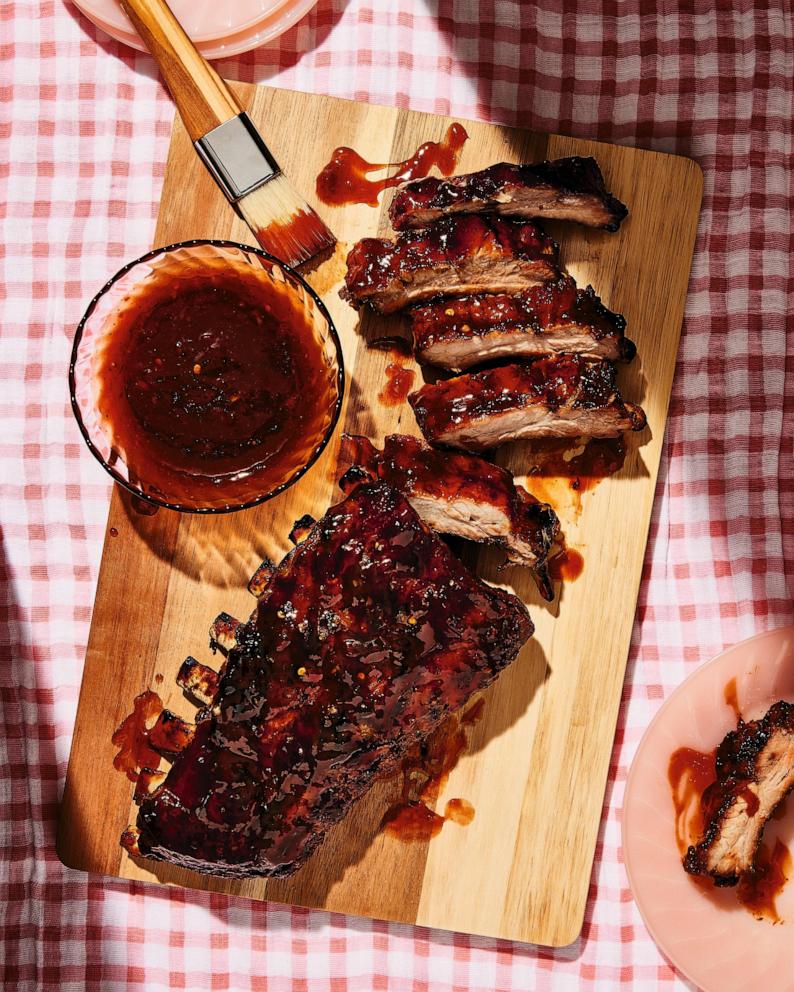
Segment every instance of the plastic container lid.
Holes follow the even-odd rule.
[[[170,6],[201,53],[208,58],[220,58],[239,54],[262,45],[284,33],[306,14],[318,0],[170,0]],[[145,47],[116,0],[74,0],[76,6],[98,27],[117,40],[141,51],[145,51]]]

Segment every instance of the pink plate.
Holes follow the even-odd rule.
[[[623,845],[630,886],[647,928],[661,949],[682,973],[708,992],[745,992],[749,989],[762,989],[766,992],[794,992],[794,878],[776,899],[782,923],[758,920],[736,901],[735,890],[702,890],[682,869],[675,833],[675,816],[667,774],[670,755],[681,746],[710,752],[736,724],[736,715],[725,701],[725,687],[735,678],[739,709],[746,720],[759,717],[778,699],[794,700],[794,626],[758,635],[733,647],[696,670],[663,705],[641,741],[628,778],[623,815]],[[769,822],[764,840],[781,839],[794,853],[794,804],[790,800],[784,818]]]
[[[223,0],[171,0],[170,6],[202,54],[212,59],[236,55],[271,41],[289,29],[316,4],[317,0]],[[117,40],[141,51],[145,49],[137,34],[116,0],[74,0],[76,6],[101,29]]]

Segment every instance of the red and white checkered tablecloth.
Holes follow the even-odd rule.
[[[689,988],[651,941],[628,892],[620,845],[619,816],[627,771],[640,736],[662,701],[693,668],[733,641],[794,620],[789,583],[794,560],[794,337],[790,318],[794,16],[787,0],[737,0],[728,4],[587,0],[563,5],[551,0],[321,0],[311,15],[276,43],[221,66],[226,74],[241,79],[626,143],[693,156],[705,171],[705,199],[632,651],[584,932],[571,947],[558,951],[93,877],[63,869],[53,851],[57,804],[66,769],[109,495],[108,479],[84,448],[69,410],[65,374],[73,330],[86,300],[121,264],[151,246],[173,110],[150,60],[109,40],[62,0],[4,0],[0,5],[0,239],[2,318],[0,349],[0,521],[2,525],[0,658],[0,972],[4,989],[238,989],[372,992],[376,990],[577,990]]]

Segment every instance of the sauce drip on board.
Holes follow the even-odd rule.
[[[154,275],[119,311],[100,360],[97,375],[99,409],[113,439],[113,446],[126,461],[132,481],[138,480],[145,491],[188,506],[221,506],[248,500],[285,482],[308,458],[322,439],[336,400],[336,384],[307,313],[286,288],[238,267],[194,267],[177,278]],[[150,504],[134,498],[133,507],[140,513],[155,512]]]
[[[577,517],[581,513],[583,493],[594,490],[604,479],[622,470],[627,452],[623,437],[612,439],[592,439],[573,444],[569,441],[537,441],[527,446],[527,487],[531,493],[541,500],[559,508],[565,507]]]
[[[386,383],[378,396],[379,401],[386,406],[398,406],[405,400],[412,387],[415,377],[415,371],[392,361],[386,368]]]
[[[584,569],[584,559],[581,553],[575,549],[566,548],[563,552],[548,561],[548,572],[551,579],[557,581],[572,582],[580,577]]]
[[[450,175],[456,167],[459,155],[468,135],[462,125],[453,122],[449,127],[444,138],[439,142],[428,141],[422,144],[409,158],[399,163],[370,163],[352,148],[342,147],[335,149],[330,160],[317,176],[316,190],[319,200],[329,205],[365,204],[377,207],[379,194],[385,190],[407,181],[427,177],[434,166],[445,176]],[[370,179],[370,173],[393,167],[395,172],[381,179]]]
[[[602,480],[618,472],[624,465],[626,454],[624,437],[603,439],[590,439],[584,446],[572,447],[570,442],[542,441],[533,443],[531,455],[532,464],[527,474],[531,478],[546,478],[553,477],[566,479],[571,490],[580,493],[593,488]]]
[[[468,742],[466,730],[480,720],[485,700],[481,697],[459,716],[452,715],[441,725],[424,746],[404,759],[401,769],[403,780],[403,799],[386,811],[381,826],[385,832],[405,842],[428,841],[439,833],[445,822],[451,820],[465,827],[474,820],[475,810],[471,803],[461,798],[448,799],[443,816],[433,809],[452,769],[456,766]]]
[[[137,781],[139,771],[143,768],[155,768],[159,767],[160,755],[149,746],[149,730],[163,710],[163,705],[158,693],[148,690],[135,697],[133,710],[112,735],[112,743],[120,749],[114,757],[113,762],[116,769],[125,773],[132,783]]]

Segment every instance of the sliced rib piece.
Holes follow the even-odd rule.
[[[509,562],[527,566],[540,572],[539,588],[546,598],[553,598],[553,591],[544,572],[546,561],[555,550],[560,528],[556,513],[549,505],[539,501],[515,482],[510,472],[479,457],[431,448],[416,438],[403,435],[392,435],[385,438],[383,451],[379,452],[366,437],[344,437],[348,448],[355,452],[353,461],[372,477],[382,479],[405,495],[422,520],[437,532],[503,548]],[[346,490],[345,480],[354,484],[362,477],[347,473],[340,483]]]
[[[614,437],[626,431],[643,429],[647,421],[640,407],[623,401],[617,389],[615,369],[611,363],[564,355],[528,363],[502,366],[426,385],[408,397],[423,434],[431,442],[474,452],[487,451],[506,441],[531,438]]]
[[[703,837],[697,845],[689,848],[683,861],[686,872],[696,875],[710,875],[717,886],[733,886],[744,875],[752,871],[764,828],[775,809],[794,788],[794,704],[779,700],[762,719],[745,723],[740,720],[737,730],[728,734],[719,747],[716,756],[717,779],[705,792],[702,799],[705,828]]]
[[[522,165],[499,163],[477,172],[443,179],[432,177],[408,183],[400,187],[392,202],[389,213],[394,229],[420,228],[448,215],[494,212],[500,215],[525,219],[544,218],[573,221],[615,232],[628,213],[626,206],[608,192],[599,166],[593,157],[575,157]]]
[[[421,743],[449,713],[490,682],[514,657],[533,630],[527,611],[517,598],[474,577],[392,486],[379,482],[359,487],[318,521],[309,534],[276,568],[259,602],[256,622],[244,625],[225,663],[214,707],[197,723],[192,741],[175,759],[164,783],[142,802],[137,822],[140,854],[209,873],[228,876],[286,876],[297,869],[379,775],[394,771],[407,749]],[[122,841],[135,849],[135,833],[127,831]]]
[[[396,240],[365,238],[354,245],[347,257],[347,271],[341,296],[356,308],[366,303],[386,314],[434,296],[485,291],[512,293],[557,277],[558,246],[534,224],[477,216],[446,217],[425,230],[403,232]]]
[[[557,280],[530,288],[517,295],[493,294],[478,294],[431,302],[411,309],[410,313],[416,357],[421,361],[458,371],[478,364],[505,357],[537,356],[558,353],[577,353],[589,357],[630,362],[636,352],[635,345],[624,336],[625,318],[607,309],[591,287],[581,291],[569,275]]]

